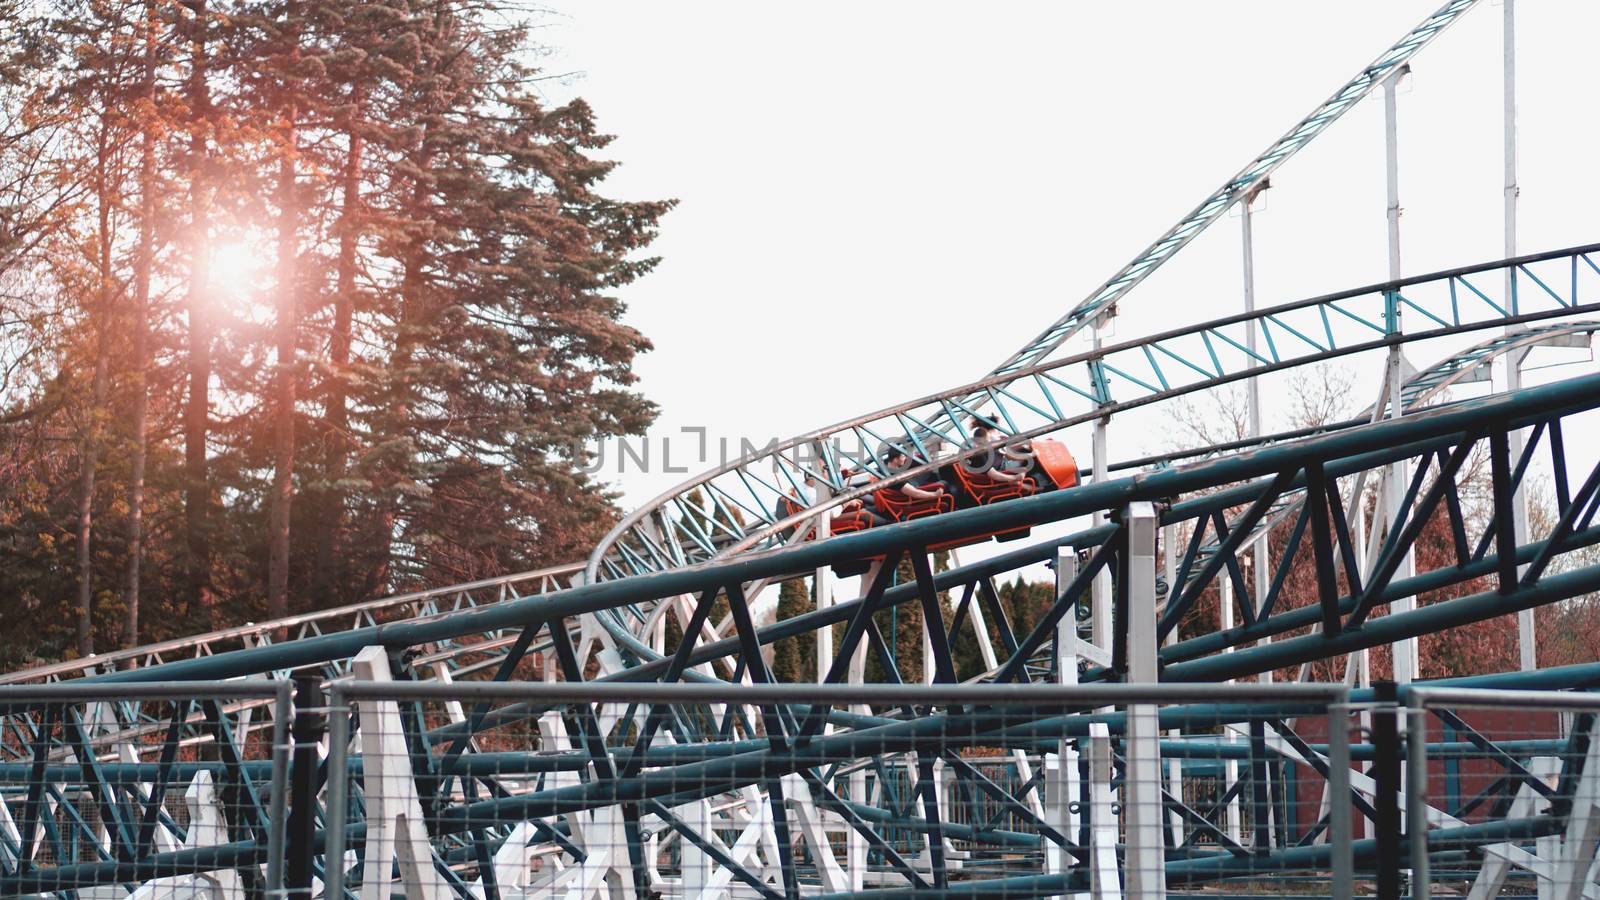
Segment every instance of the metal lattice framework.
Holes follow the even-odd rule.
[[[1104,322],[1131,290],[1231,208],[1247,206],[1280,167],[1368,94],[1392,84],[1419,51],[1475,5],[1452,0],[1403,37],[1085,299],[980,380],[800,434],[685,481],[623,518],[585,561],[236,628],[0,676],[0,896],[241,898],[299,891],[332,898],[673,897],[1158,895],[1195,886],[1214,892],[1282,877],[1310,879],[1345,897],[1356,873],[1386,884],[1404,851],[1421,885],[1466,877],[1479,897],[1519,880],[1547,896],[1600,897],[1593,870],[1600,836],[1600,741],[1592,741],[1600,663],[1372,688],[1361,673],[1369,651],[1389,652],[1397,675],[1415,640],[1600,595],[1600,468],[1567,437],[1600,414],[1600,373],[1522,388],[1521,359],[1538,347],[1588,348],[1600,326],[1600,243],[1508,258],[1267,307],[1211,321],[1058,357],[1073,335]],[[1165,414],[1196,394],[1331,360],[1352,364],[1384,356],[1383,396],[1357,419],[1117,464],[1105,457],[1104,423],[1120,413]],[[1081,483],[829,536],[831,517],[878,492],[1043,437],[1095,448]],[[1466,711],[1530,689],[1547,708],[1578,711],[1543,734],[1514,734]],[[815,684],[777,684],[772,654],[799,638],[814,648]],[[1044,563],[1054,569],[1054,592],[1024,613],[1002,583]],[[1476,795],[1430,792],[1430,759],[1487,772]],[[1407,717],[1409,833],[1402,848],[1394,821],[1400,718]],[[1554,525],[1528,534],[1524,496],[1538,476],[1552,484]],[[809,578],[813,608],[776,617],[775,584]],[[942,551],[1001,536],[1018,541],[982,559],[941,567]],[[919,685],[886,615],[920,621]],[[1419,371],[1403,359],[1442,344],[1457,347]],[[1064,524],[1068,534],[1028,541],[1029,528]],[[1362,737],[1348,738],[1352,710],[1366,717]],[[1399,239],[1391,169],[1391,247]]]

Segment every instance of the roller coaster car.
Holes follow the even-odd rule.
[[[1032,477],[1025,477],[1012,481],[997,479],[984,472],[975,473],[958,464],[950,467],[960,490],[960,506],[965,509],[1032,495],[1037,492],[1037,482]],[[997,542],[1005,542],[1026,537],[1032,532],[1027,527],[992,534]],[[979,541],[987,539],[990,535],[985,535],[975,539]]]
[[[1034,462],[1024,478],[1010,482],[967,471],[959,464],[942,467],[940,477],[955,489],[930,500],[914,499],[895,487],[881,488],[873,493],[873,505],[880,514],[892,522],[901,522],[952,511],[957,508],[970,508],[1048,491],[1073,487],[1079,483],[1078,467],[1069,449],[1059,441],[1041,438],[1031,441]],[[859,507],[836,515],[830,520],[830,533],[835,536],[871,528],[871,515]],[[940,550],[979,543],[992,537],[999,543],[1028,537],[1032,529],[1020,528],[1007,531],[981,535],[931,546],[929,550]],[[833,568],[840,577],[859,575],[869,570],[871,563],[883,557],[874,557],[835,564]],[[797,500],[785,496],[782,500],[784,516],[802,512]],[[815,539],[814,528],[803,540]]]
[[[1025,477],[1010,481],[995,478],[986,473],[976,473],[968,471],[963,465],[950,466],[963,493],[972,503],[966,505],[982,505],[1034,494],[1037,490],[1037,483],[1032,477]]]
[[[876,507],[882,515],[896,523],[953,511],[956,505],[956,498],[947,492],[930,499],[912,498],[896,487],[878,489],[873,495]]]
[[[1045,490],[1063,489],[1077,486],[1079,482],[1079,468],[1069,449],[1059,441],[1041,438],[1031,441],[1034,457],[1034,463],[1031,473],[1049,480],[1052,485]]]
[[[836,536],[866,529],[872,525],[871,515],[858,504],[854,509],[847,509],[831,517],[829,523],[830,535]],[[785,496],[780,499],[780,509],[782,516],[787,517],[801,513],[805,510],[794,497]],[[815,539],[817,530],[813,526],[800,540],[807,541]]]
[[[872,496],[875,509],[892,523],[896,523],[952,511],[956,508],[956,497],[947,492],[931,499],[912,498],[896,487],[886,487],[875,491]],[[842,578],[866,573],[874,562],[882,561],[882,555],[838,563],[833,566],[835,573]],[[865,511],[859,511],[863,520],[870,524]],[[943,549],[952,544],[930,549]]]

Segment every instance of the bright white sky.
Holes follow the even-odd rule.
[[[729,439],[783,437],[978,377],[1067,310],[1443,1],[1302,4],[1274,2],[971,3],[677,3],[557,0],[543,38],[557,49],[546,69],[581,73],[551,95],[582,94],[617,140],[609,154],[624,163],[608,186],[619,197],[680,199],[654,249],[665,258],[657,272],[626,292],[630,321],[656,343],[637,366],[643,391],[663,408],[652,446],[673,437],[673,466],[709,468],[681,427],[702,425]],[[1501,7],[1486,0],[1416,58],[1410,91],[1399,98],[1404,272],[1414,274],[1497,258],[1502,248]],[[1381,98],[1374,93],[1280,171],[1256,221],[1257,302],[1267,305],[1381,280],[1386,272]],[[1522,251],[1599,241],[1592,62],[1600,5],[1582,0],[1522,0],[1518,5]],[[1121,303],[1118,340],[1241,310],[1239,220],[1225,218]],[[1124,458],[1165,448],[1160,421],[1124,419],[1111,427],[1113,457]],[[605,463],[630,508],[685,476],[657,471],[616,476],[614,453]],[[1358,360],[1360,405],[1372,395],[1378,360]],[[1414,351],[1422,366],[1483,335]]]

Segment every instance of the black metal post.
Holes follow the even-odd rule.
[[[1389,681],[1375,681],[1372,688],[1380,706],[1372,711],[1372,737],[1375,757],[1372,770],[1375,783],[1375,835],[1377,846],[1377,896],[1382,900],[1399,900],[1401,893],[1401,871],[1405,861],[1401,828],[1402,816],[1399,800],[1402,751],[1398,727],[1399,707],[1395,705],[1397,695],[1395,682]]]
[[[1268,778],[1268,764],[1265,739],[1265,727],[1262,721],[1252,721],[1250,725],[1250,735],[1249,776],[1251,784],[1251,806],[1253,829],[1253,851],[1259,855],[1268,855],[1272,850],[1271,831],[1271,808]]]
[[[286,896],[292,900],[311,900],[316,830],[316,803],[319,764],[318,746],[326,726],[321,678],[315,675],[302,675],[295,678],[295,712],[292,730],[292,753],[289,804],[285,853],[286,877],[283,882]]]

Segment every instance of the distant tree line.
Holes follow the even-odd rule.
[[[60,658],[580,557],[615,518],[613,498],[568,454],[587,440],[641,433],[656,411],[635,389],[632,362],[650,343],[625,323],[616,291],[656,265],[645,252],[672,201],[627,202],[602,194],[608,141],[584,101],[547,102],[528,13],[475,0],[393,0],[353,4],[298,0],[0,0],[0,619],[8,624],[0,667]]]

